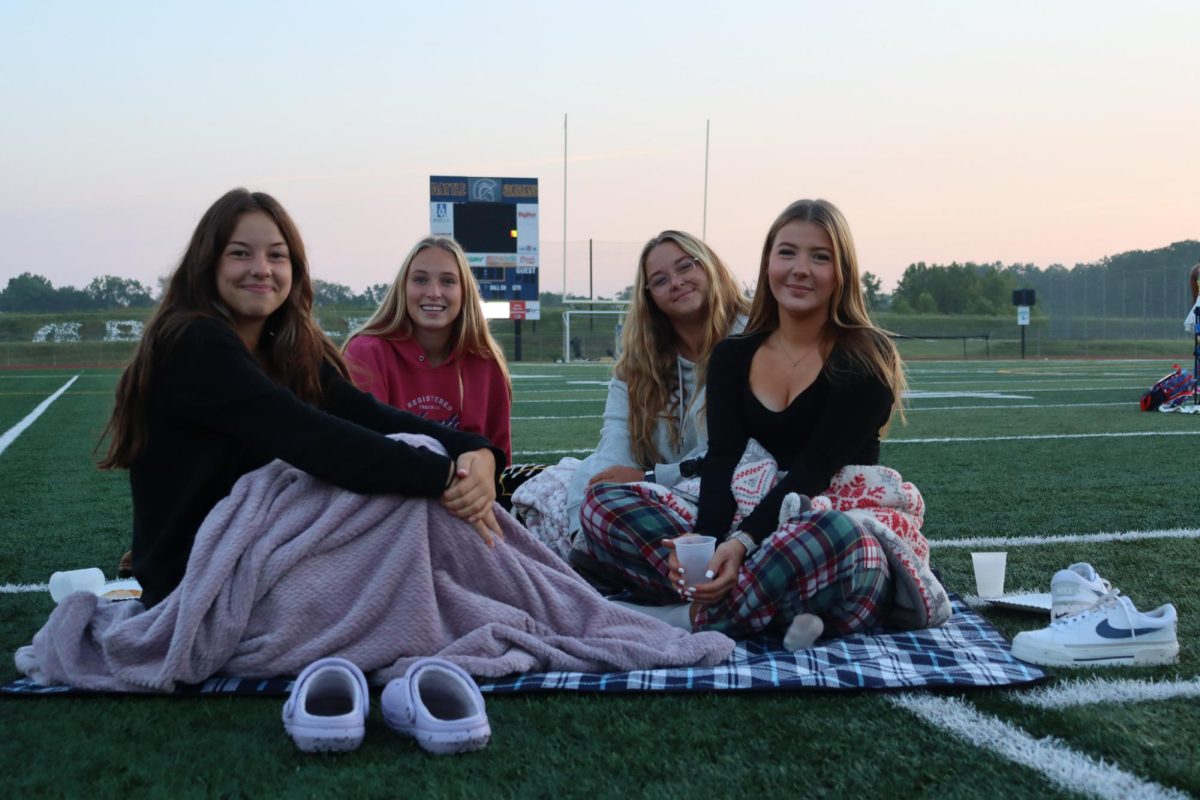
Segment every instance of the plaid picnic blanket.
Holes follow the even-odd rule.
[[[1046,674],[1038,667],[1013,659],[1008,641],[989,622],[955,595],[951,595],[953,614],[944,626],[925,630],[850,636],[828,641],[823,645],[797,653],[784,650],[779,639],[765,637],[739,642],[728,660],[714,667],[656,669],[617,673],[556,672],[524,674],[480,682],[481,691],[494,694],[547,691],[621,692],[667,692],[757,690],[843,690],[1022,685],[1044,680]],[[176,688],[175,696],[285,695],[293,682],[288,677],[263,680],[224,677]],[[0,694],[32,696],[90,693],[64,686],[45,687],[23,678],[0,687]]]
[[[253,679],[230,677],[214,677],[198,684],[177,684],[173,693],[166,695],[149,695],[138,693],[139,697],[155,696],[160,697],[238,696],[281,697],[289,695],[295,678],[289,677],[280,677],[261,679]],[[13,696],[68,696],[120,694],[79,689],[64,685],[42,685],[28,677],[23,677],[0,686],[0,695]]]
[[[783,649],[780,639],[763,637],[739,642],[728,660],[714,667],[659,669],[604,674],[554,672],[519,675],[480,682],[480,690],[486,693],[532,692],[536,691],[665,692],[748,690],[844,690],[1021,685],[1039,681],[1047,677],[1040,668],[1017,660],[1011,654],[1010,644],[994,626],[952,593],[953,614],[944,626],[924,630],[856,635],[830,640],[809,650],[794,653]]]

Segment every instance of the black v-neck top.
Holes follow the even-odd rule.
[[[814,382],[781,411],[768,410],[753,393],[748,375],[755,353],[769,335],[768,331],[725,339],[716,346],[710,359],[706,379],[708,451],[703,467],[697,531],[723,539],[730,531],[736,507],[731,488],[732,475],[750,439],[756,439],[788,474],[738,526],[759,542],[777,529],[780,506],[785,495],[792,492],[813,496],[823,491],[839,468],[852,464],[877,464],[880,455],[879,432],[889,419],[894,397],[888,385],[853,362],[837,344]]]
[[[322,365],[321,377],[324,396],[319,408],[307,403],[269,377],[229,325],[214,319],[200,318],[187,324],[170,350],[156,361],[149,391],[147,444],[129,469],[133,506],[133,565],[147,609],[159,602],[181,582],[197,531],[212,508],[227,495],[239,477],[278,458],[333,485],[359,493],[391,493],[437,498],[445,488],[451,459],[426,449],[413,447],[379,434],[402,432],[428,434],[443,444],[452,457],[490,445],[484,437],[448,428],[381,404],[343,379],[331,365]],[[498,471],[505,462],[504,452],[492,447]]]

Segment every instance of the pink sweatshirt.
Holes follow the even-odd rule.
[[[456,429],[482,434],[504,451],[511,464],[511,397],[499,365],[493,360],[472,354],[460,359],[453,356],[439,366],[430,366],[421,347],[414,340],[400,340],[369,335],[354,337],[346,349],[345,356],[354,383],[384,403]]]

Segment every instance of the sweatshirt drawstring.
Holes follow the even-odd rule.
[[[677,356],[676,362],[677,370],[677,378],[680,395],[680,400],[678,406],[678,423],[681,441],[684,427],[686,403],[687,399],[686,394],[686,388],[683,381],[682,370],[682,366]]]

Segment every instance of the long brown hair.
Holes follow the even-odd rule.
[[[775,220],[768,231],[763,247],[757,284],[746,329],[746,334],[777,329],[779,325],[779,305],[769,286],[768,265],[775,237],[784,226],[795,221],[811,222],[823,229],[832,241],[835,269],[835,285],[828,312],[827,331],[851,360],[874,375],[893,392],[894,408],[903,420],[903,394],[907,384],[899,353],[889,336],[871,320],[862,288],[854,243],[845,217],[831,202],[818,199],[796,201],[788,206]]]
[[[407,277],[417,255],[425,249],[436,248],[451,254],[457,266],[459,281],[462,291],[462,303],[460,311],[452,324],[446,356],[458,358],[465,354],[473,354],[495,361],[503,375],[511,398],[511,380],[502,349],[491,334],[484,313],[480,288],[468,265],[466,256],[460,245],[453,238],[442,236],[428,236],[417,242],[406,256],[397,275],[377,310],[367,322],[347,338],[342,347],[343,354],[352,339],[363,334],[405,340],[413,338],[414,324],[407,307]],[[459,373],[460,406],[464,401],[460,361],[458,365]]]
[[[312,317],[313,291],[304,245],[294,222],[283,207],[270,195],[237,187],[219,198],[202,216],[179,263],[170,278],[164,296],[144,332],[133,357],[117,383],[114,410],[103,435],[110,436],[107,455],[99,464],[103,469],[128,468],[145,448],[148,434],[148,396],[158,364],[168,356],[178,336],[189,322],[201,317],[219,320],[233,327],[233,316],[219,297],[215,276],[220,257],[242,215],[258,212],[268,215],[277,227],[288,249],[292,270],[291,289],[283,304],[267,319],[256,356],[269,377],[309,403],[321,401],[320,367],[323,362],[331,363],[344,377],[347,373],[339,352]]]
[[[679,423],[680,409],[671,406],[671,396],[678,384],[676,336],[670,319],[659,309],[647,292],[646,263],[650,251],[666,242],[672,242],[698,263],[708,278],[708,291],[705,298],[704,311],[707,322],[696,365],[696,386],[704,386],[709,355],[717,343],[730,334],[739,316],[746,313],[748,303],[726,265],[708,245],[693,235],[678,230],[667,230],[648,240],[639,258],[631,303],[624,322],[621,352],[613,373],[627,384],[629,396],[629,423],[632,454],[643,468],[650,468],[662,458],[654,442],[655,427],[662,418],[669,424],[669,440],[677,449],[683,439]]]

